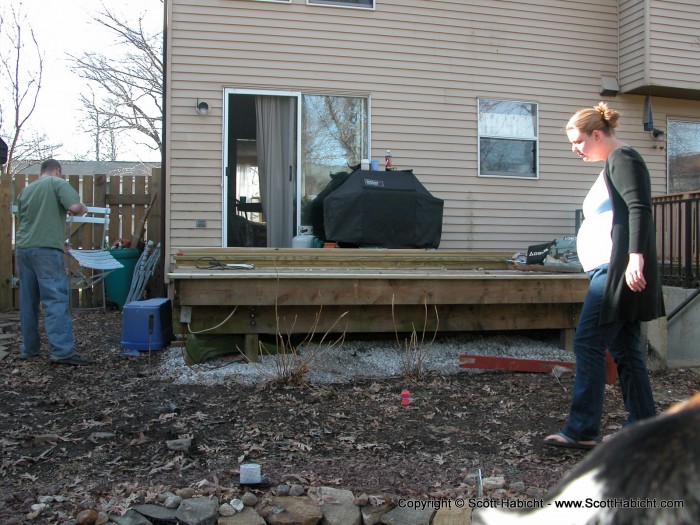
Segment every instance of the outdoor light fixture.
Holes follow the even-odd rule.
[[[209,113],[209,105],[207,102],[203,101],[200,102],[198,98],[196,108],[197,112],[201,115],[208,115]]]
[[[662,130],[655,128],[653,128],[650,132],[652,138],[657,141],[661,141],[665,140],[665,132]]]

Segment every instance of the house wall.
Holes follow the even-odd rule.
[[[377,0],[376,11],[305,5],[305,0],[293,0],[291,4],[245,0],[168,0],[167,155],[170,252],[184,246],[221,246],[223,90],[230,87],[298,91],[311,94],[367,95],[371,97],[372,157],[381,159],[389,147],[398,168],[411,168],[433,194],[445,200],[441,249],[522,251],[527,245],[574,233],[574,214],[602,166],[583,163],[571,151],[563,129],[573,110],[599,102],[600,76],[618,76],[618,1],[592,0],[574,5],[556,0]],[[539,103],[539,180],[477,177],[477,100],[479,96]],[[607,99],[624,114],[619,136],[641,152],[651,169],[654,194],[666,191],[666,153],[642,128],[643,96],[627,95]],[[654,97],[655,126],[664,129],[667,115],[700,118],[700,102]],[[194,110],[198,99],[208,101],[212,111],[205,117]],[[195,229],[195,219],[207,219],[207,228]]]
[[[696,0],[649,0],[650,8],[650,49],[649,58],[650,82],[655,85],[668,86],[681,89],[698,89],[698,72],[700,68],[700,46],[698,45],[700,36],[700,6]]]
[[[620,0],[619,11],[619,80],[620,87],[624,92],[642,87],[646,83],[648,33],[646,1],[632,0]]]
[[[698,70],[700,66],[700,49],[698,45],[700,32],[700,10],[697,0],[620,0],[620,88],[624,92],[647,93],[650,88],[654,94],[661,94],[665,89],[669,94],[675,90],[695,91],[693,98],[698,99]]]

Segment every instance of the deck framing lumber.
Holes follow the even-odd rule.
[[[179,308],[192,308],[191,331],[208,330],[220,323],[233,312],[229,320],[208,334],[305,334],[314,329],[319,335],[327,331],[353,333],[442,332],[547,329],[562,329],[562,343],[569,347],[589,282],[583,274],[510,271],[502,258],[498,266],[494,255],[492,269],[486,269],[478,254],[427,252],[416,250],[362,250],[326,249],[304,250],[218,249],[190,249],[176,256],[177,267],[169,274],[174,302],[174,319],[179,319]],[[203,257],[212,257],[220,264],[254,263],[254,270],[201,269],[194,262]],[[347,312],[340,322],[336,321]]]

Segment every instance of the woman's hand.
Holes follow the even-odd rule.
[[[644,258],[642,253],[630,253],[628,265],[625,272],[625,277],[628,287],[634,292],[640,292],[644,290],[646,286],[646,281],[643,274],[644,264]]]

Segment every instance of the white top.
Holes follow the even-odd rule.
[[[602,170],[599,176],[589,191],[583,203],[584,220],[577,235],[577,251],[578,257],[585,271],[590,271],[603,264],[610,262],[612,247],[612,239],[611,235],[613,214],[612,205]]]

